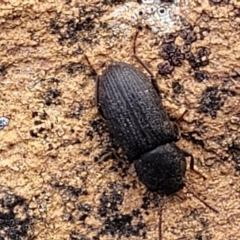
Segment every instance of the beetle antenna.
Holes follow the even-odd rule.
[[[158,206],[159,222],[159,229],[158,236],[159,240],[162,240],[162,217],[163,207],[165,203],[164,196],[162,195],[158,195]]]
[[[193,196],[201,202],[207,207],[212,210],[212,211],[216,213],[220,213],[221,212],[214,207],[209,204],[204,200],[200,198],[196,192],[189,188],[190,187],[185,185],[186,188],[188,193],[192,194]]]

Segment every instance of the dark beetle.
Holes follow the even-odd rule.
[[[170,121],[160,99],[156,89],[153,86],[151,82],[140,70],[133,66],[122,62],[114,62],[109,66],[98,79],[96,100],[99,111],[106,121],[110,134],[114,139],[122,148],[124,153],[130,161],[134,161],[136,170],[139,178],[147,187],[150,191],[156,191],[160,194],[167,195],[174,193],[181,189],[184,185],[182,179],[186,170],[186,152],[181,150],[173,143],[179,139],[179,135],[177,130]]]
[[[186,170],[186,157],[191,157],[190,168],[194,171],[194,162],[193,158],[190,154],[176,146],[174,142],[179,139],[179,132],[170,121],[159,97],[158,90],[140,70],[133,66],[122,62],[114,62],[107,67],[101,76],[97,79],[96,98],[97,108],[102,116],[106,121],[110,134],[118,145],[122,148],[124,153],[130,161],[134,162],[135,168],[140,181],[150,190],[159,194],[159,240],[162,239],[161,221],[164,195],[170,195],[177,192],[185,186],[184,178]],[[219,211],[209,205],[186,186],[187,190],[213,211],[217,212]],[[142,65],[145,65],[136,56]]]

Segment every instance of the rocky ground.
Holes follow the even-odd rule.
[[[192,189],[210,204],[219,210],[219,215],[213,212],[184,190],[178,193],[179,197],[175,196],[168,198],[163,211],[163,239],[170,240],[184,239],[219,240],[223,239],[234,240],[240,239],[240,95],[240,2],[235,0],[149,1],[150,3],[120,0],[79,0],[22,0],[3,0],[0,6],[0,198],[0,239],[60,239],[80,240],[131,239],[158,239],[158,207],[157,196],[147,191],[139,181],[131,164],[118,162],[113,159],[99,160],[104,153],[108,152],[111,145],[104,122],[97,113],[94,100],[95,90],[95,80],[92,69],[86,60],[84,54],[88,56],[92,66],[100,74],[107,64],[117,60],[131,63],[145,71],[132,55],[133,37],[140,28],[136,44],[137,53],[156,76],[165,108],[173,122],[188,110],[179,123],[182,133],[182,139],[176,144],[193,154],[197,168],[207,179],[203,178],[188,170],[186,178]]]

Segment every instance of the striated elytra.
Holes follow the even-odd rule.
[[[169,195],[178,191],[184,187],[183,179],[186,169],[186,153],[177,147],[174,143],[180,136],[170,121],[160,99],[159,95],[148,77],[137,68],[129,64],[121,62],[114,62],[105,69],[102,75],[98,78],[96,100],[97,106],[100,113],[106,121],[108,129],[115,142],[121,147],[128,160],[133,161],[139,178],[144,185],[151,191],[155,191],[162,195]]]

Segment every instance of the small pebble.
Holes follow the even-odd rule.
[[[4,129],[9,123],[9,119],[5,117],[0,117],[0,130]]]

